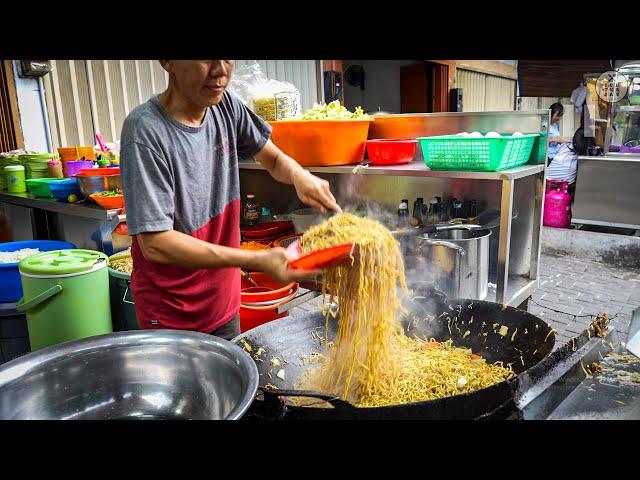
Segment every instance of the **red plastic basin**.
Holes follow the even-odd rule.
[[[284,285],[277,281],[265,273],[261,272],[252,272],[248,276],[255,281],[259,288],[254,285],[246,278],[242,278],[241,283],[241,303],[250,304],[250,303],[277,300],[287,297],[297,286],[294,282]]]
[[[396,165],[409,163],[414,159],[417,142],[415,139],[374,139],[367,141],[367,153],[369,161],[372,165]]]
[[[290,294],[283,298],[275,304],[264,306],[254,306],[245,303],[241,303],[240,308],[240,330],[243,334],[246,331],[271,321],[288,316],[288,312],[284,312],[278,315],[277,311],[278,307],[292,300],[297,296],[299,289],[298,283],[295,286]]]

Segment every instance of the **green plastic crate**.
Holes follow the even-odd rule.
[[[454,135],[423,137],[416,138],[420,142],[426,166],[433,170],[498,171],[518,166],[527,162],[530,156],[534,142],[540,134],[527,134],[520,136],[505,136],[493,138],[479,138],[461,137]]]

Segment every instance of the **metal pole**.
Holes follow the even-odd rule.
[[[497,273],[496,298],[496,303],[508,303],[507,293],[509,268],[509,254],[511,239],[512,209],[514,180],[512,178],[502,179],[501,200],[501,211],[499,241]]]

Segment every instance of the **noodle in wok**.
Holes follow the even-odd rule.
[[[324,303],[322,308],[328,323],[330,315],[340,315],[338,329],[334,342],[327,344],[318,366],[309,370],[301,379],[298,387],[307,390],[317,390],[342,397],[360,407],[377,407],[429,400],[484,388],[514,376],[514,372],[500,363],[490,364],[467,349],[453,346],[451,340],[440,342],[410,338],[405,335],[399,317],[402,310],[397,288],[407,290],[402,257],[398,243],[388,230],[380,222],[343,213],[309,229],[301,238],[301,248],[304,254],[319,249],[346,243],[354,243],[350,264],[327,269],[323,274]],[[336,299],[339,306],[337,314],[328,308]]]

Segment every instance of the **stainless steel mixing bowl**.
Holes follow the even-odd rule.
[[[68,342],[37,351],[4,364],[0,369],[0,419],[239,419],[253,401],[258,385],[258,371],[254,362],[244,350],[233,343],[207,334],[174,330],[147,330],[132,332],[120,332]]]
[[[111,191],[117,188],[122,190],[121,178],[120,173],[116,175],[92,176],[83,176],[77,175],[75,178],[77,179],[80,190],[83,196],[87,198],[92,194],[104,191]]]

